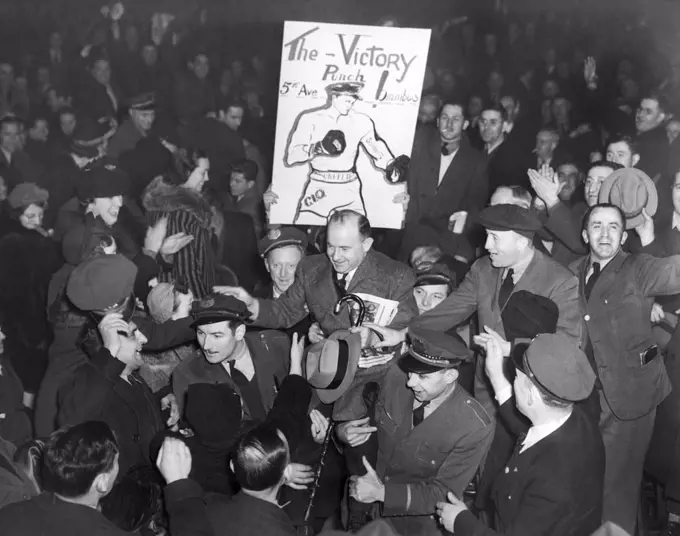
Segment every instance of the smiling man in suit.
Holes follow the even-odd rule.
[[[620,249],[626,240],[625,217],[620,208],[609,204],[599,204],[591,207],[584,217],[583,237],[590,250],[589,255],[570,266],[578,278],[580,290],[579,297],[584,316],[588,338],[585,351],[597,375],[597,388],[601,410],[599,424],[605,446],[606,460],[603,515],[604,520],[614,522],[631,534],[635,533],[637,511],[645,457],[652,434],[657,407],[672,390],[661,352],[657,348],[649,320],[654,296],[680,293],[680,255],[660,259],[643,254],[629,254]]]
[[[524,290],[549,298],[557,304],[559,311],[557,330],[579,340],[582,334],[582,321],[579,309],[578,282],[569,270],[534,248],[533,239],[541,224],[536,215],[526,209],[515,205],[501,204],[486,208],[480,215],[480,223],[486,228],[487,236],[485,246],[490,255],[481,258],[474,263],[461,285],[436,307],[414,319],[409,327],[419,327],[442,331],[447,331],[461,324],[476,312],[483,333],[501,337],[504,355],[510,355],[511,343],[506,340],[501,314],[513,292]],[[474,395],[489,413],[495,413],[497,408],[484,371],[484,357],[478,356],[475,376]]]
[[[410,198],[406,215],[406,224],[399,259],[407,260],[417,246],[430,245],[433,237],[446,253],[472,259],[473,255],[474,240],[471,235],[477,215],[486,204],[489,194],[486,157],[472,147],[463,133],[468,124],[464,114],[465,106],[457,101],[450,101],[443,104],[435,127],[425,126],[418,130],[415,138],[409,170],[408,191]]]
[[[404,328],[412,317],[417,315],[417,307],[412,292],[415,278],[410,268],[372,249],[371,226],[366,217],[352,210],[340,210],[330,216],[327,228],[327,245],[326,254],[313,255],[302,259],[298,266],[295,281],[278,299],[255,299],[241,287],[215,287],[216,292],[231,294],[246,304],[252,315],[253,325],[275,329],[292,327],[306,316],[308,311],[318,324],[326,337],[337,330],[351,328],[349,313],[345,307],[339,314],[334,314],[334,308],[339,299],[347,293],[363,293],[399,302],[398,310],[390,326],[397,329]],[[377,335],[368,328],[361,328],[362,347],[369,347],[378,342]]]
[[[244,303],[231,296],[212,294],[193,304],[192,312],[197,332],[197,338],[200,348],[193,356],[179,365],[173,373],[172,380],[173,389],[182,415],[188,389],[191,384],[202,383],[229,384],[242,400],[244,420],[263,420],[272,407],[279,388],[288,372],[289,364],[290,341],[284,333],[269,330],[250,333],[246,333],[245,322],[249,315]]]

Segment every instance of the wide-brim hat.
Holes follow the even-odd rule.
[[[349,388],[356,373],[361,352],[361,339],[359,334],[350,332],[346,330],[338,330],[326,339],[310,346],[306,352],[305,377],[309,383],[316,391],[319,398],[323,403],[330,404],[339,399]]]
[[[637,168],[625,168],[614,171],[604,180],[599,193],[598,203],[610,203],[621,208],[626,218],[626,230],[640,226],[645,220],[641,210],[646,209],[648,215],[653,216],[658,208],[658,193],[655,184],[647,174]]]

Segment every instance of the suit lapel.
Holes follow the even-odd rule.
[[[246,339],[246,344],[248,349],[254,366],[255,376],[263,406],[266,412],[270,410],[275,397],[275,393],[278,389],[274,373],[268,365],[268,359],[258,358],[264,351],[258,339],[255,338],[251,339]]]
[[[609,262],[602,271],[594,285],[588,303],[592,300],[602,301],[603,297],[607,295],[617,280],[616,275],[626,261],[628,254],[620,250],[616,257]],[[587,263],[584,268],[584,279],[587,272]],[[583,288],[585,288],[585,281],[583,281]]]

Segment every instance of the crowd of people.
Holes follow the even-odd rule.
[[[183,536],[300,534],[576,536],[641,533],[644,494],[650,482],[658,488],[664,534],[680,536],[680,366],[680,329],[680,64],[658,52],[643,20],[546,14],[537,19],[498,13],[486,19],[455,17],[434,28],[407,177],[403,230],[372,229],[366,214],[338,207],[324,227],[271,225],[268,216],[282,186],[271,177],[277,106],[277,48],[232,48],[204,9],[195,24],[152,30],[115,5],[105,9],[83,42],[57,31],[0,59],[0,533],[7,536],[127,534]],[[372,295],[397,304],[389,325],[372,323],[360,295]]]

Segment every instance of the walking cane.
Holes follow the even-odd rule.
[[[315,472],[314,480],[307,508],[304,517],[304,521],[308,523],[311,513],[315,497],[319,486],[320,478],[322,472],[330,441],[335,424],[331,416],[329,420],[329,425],[324,438],[323,447],[320,458],[319,464]],[[352,302],[359,307],[354,307],[348,304],[349,314],[350,315],[351,327],[357,327],[362,324],[365,314],[365,304],[361,298],[353,294],[347,294],[340,299],[336,304],[334,308],[334,313],[339,314],[344,303]]]

